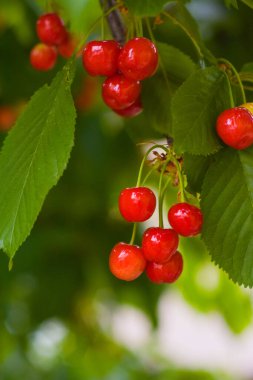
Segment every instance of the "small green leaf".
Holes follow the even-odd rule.
[[[159,14],[162,10],[165,4],[169,2],[168,0],[125,0],[125,3],[127,7],[131,12],[137,16],[155,16]]]
[[[177,91],[172,100],[173,128],[173,136],[175,140],[175,148],[179,153],[186,152],[193,154],[207,155],[217,152],[221,147],[220,142],[215,130],[216,119],[223,110],[230,107],[229,96],[229,91],[227,79],[224,73],[215,67],[211,67],[196,71],[193,75],[189,77]]]
[[[248,6],[253,9],[253,0],[241,0],[242,2]]]
[[[25,111],[7,137],[0,155],[0,181],[1,185],[0,192],[0,247],[12,258],[19,247],[28,236],[38,215],[48,191],[57,183],[67,164],[73,144],[75,117],[75,110],[70,90],[73,74],[73,63],[69,63],[55,78],[50,87],[45,85],[33,96]]]
[[[185,175],[186,173],[188,186],[190,190],[196,193],[200,193],[205,176],[206,173],[210,165],[213,161],[214,160],[213,156],[207,156],[209,157],[193,155],[186,153],[185,155],[184,153],[183,163],[183,167]]]
[[[253,285],[253,176],[253,147],[243,151],[237,151],[227,148],[217,155],[216,160],[210,167],[205,177],[202,194],[201,204],[204,215],[204,223],[202,235],[211,256],[214,261],[220,267],[227,272],[230,278],[237,283],[252,287]]]

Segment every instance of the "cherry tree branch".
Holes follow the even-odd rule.
[[[119,10],[117,9],[113,11],[107,16],[107,21],[112,34],[113,38],[117,41],[122,45],[125,43],[126,35],[126,29],[121,15]],[[117,4],[116,0],[99,0],[104,13],[105,13]]]

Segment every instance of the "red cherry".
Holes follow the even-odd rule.
[[[137,101],[130,106],[124,109],[118,110],[113,110],[114,112],[123,117],[128,118],[134,117],[139,115],[143,110],[142,104],[140,98],[138,98]]]
[[[43,43],[51,45],[58,45],[63,44],[66,39],[67,39],[68,35],[63,22],[59,16],[55,13],[48,13],[39,17],[37,21],[37,33],[39,38]]]
[[[171,207],[168,213],[168,219],[171,226],[177,233],[183,236],[188,237],[194,236],[200,233],[202,228],[203,220],[203,216],[201,211],[199,208],[194,206],[187,203],[177,203]]]
[[[42,71],[47,71],[51,69],[55,66],[57,58],[57,52],[55,48],[55,47],[47,45],[41,43],[36,45],[35,46],[31,51],[30,56],[30,62],[33,67],[37,70]]]
[[[144,272],[146,265],[146,261],[143,255],[141,248],[137,246],[124,243],[119,243],[115,245],[110,254],[109,261],[109,266],[110,270],[114,276],[122,280],[129,281],[135,280],[138,277]]]
[[[253,117],[251,113],[245,108],[241,107],[237,107],[226,110],[220,114],[217,120],[216,127],[217,132],[219,136],[225,144],[238,150],[244,149],[252,145],[253,141]]]
[[[147,264],[146,273],[149,279],[153,282],[158,284],[165,283],[172,283],[176,281],[178,279],[182,272],[183,268],[183,259],[181,254],[177,251],[171,258],[170,260],[165,263],[159,263],[151,262]]]
[[[119,209],[121,214],[127,221],[132,222],[142,222],[148,220],[152,215],[155,209],[156,205],[156,199],[155,195],[152,190],[146,187],[138,187],[134,188],[127,188],[123,190],[120,194],[119,199]]]
[[[77,45],[76,39],[72,36],[69,33],[68,36],[66,40],[60,45],[58,47],[58,51],[61,56],[66,59],[69,59],[73,54]]]
[[[179,239],[177,233],[172,229],[165,229],[158,227],[151,227],[153,228],[148,228],[145,232],[143,236],[142,244],[142,248],[144,256],[148,261],[159,263],[163,263],[169,260],[175,253],[178,247]]]
[[[104,83],[103,82],[102,94],[104,102],[111,108],[114,110],[124,109],[131,106],[137,99],[140,95],[141,87],[140,82],[131,80],[120,74],[118,74],[106,79]]]
[[[112,76],[117,73],[118,59],[121,47],[116,41],[112,40],[106,40],[104,41],[92,41],[87,44],[84,49],[83,54],[83,65],[86,71],[92,76]]]
[[[146,78],[151,77],[155,72],[158,66],[158,55],[157,50],[155,46],[150,40],[146,38],[141,37],[139,38],[135,38],[128,41],[123,48],[119,56],[119,61],[118,66],[120,71],[128,78],[135,80],[142,80]]]

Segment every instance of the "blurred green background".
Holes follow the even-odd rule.
[[[141,157],[141,142],[152,140],[160,136],[150,128],[145,113],[133,120],[125,122],[105,107],[100,100],[100,83],[87,78],[79,63],[73,91],[78,110],[75,144],[68,167],[57,187],[51,191],[31,235],[15,257],[13,270],[8,272],[8,259],[2,252],[0,258],[0,380],[84,380],[128,380],[132,379],[209,380],[253,380],[253,365],[250,353],[253,349],[252,292],[238,287],[211,263],[201,241],[195,238],[181,241],[181,250],[185,259],[185,270],[179,281],[173,286],[154,286],[144,276],[132,283],[123,283],[112,277],[108,269],[108,255],[115,242],[130,240],[131,227],[122,220],[117,209],[117,198],[121,189],[135,184]],[[55,70],[49,73],[34,72],[29,63],[29,51],[36,42],[35,25],[38,15],[45,11],[45,1],[19,0],[0,0],[0,125],[12,118],[5,109],[13,109],[16,116],[36,89],[51,79],[64,62],[60,60]],[[217,56],[227,57],[239,69],[243,64],[252,60],[253,32],[253,11],[241,4],[238,10],[226,8],[223,1],[194,0],[187,5],[191,13],[198,21],[202,35],[209,49]],[[97,0],[60,0],[54,6],[63,16],[73,32],[84,34],[101,12]],[[154,31],[161,41],[172,40],[176,47],[180,44],[188,54],[194,57],[190,44],[173,25],[162,24]],[[176,190],[171,187],[167,199],[168,204],[175,200]],[[100,29],[98,27],[89,38],[99,38]],[[156,176],[150,180],[150,186],[155,187],[157,180]],[[0,132],[1,145],[7,132]]]

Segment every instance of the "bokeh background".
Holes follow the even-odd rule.
[[[253,360],[252,291],[233,284],[226,275],[212,264],[201,241],[197,238],[181,241],[181,248],[185,261],[184,273],[176,284],[168,286],[157,286],[149,282],[144,275],[133,283],[125,283],[113,278],[108,269],[108,254],[117,241],[129,241],[132,227],[122,220],[117,209],[117,197],[121,189],[135,184],[145,142],[162,137],[151,129],[145,113],[132,121],[124,121],[105,107],[100,100],[100,82],[86,76],[79,61],[73,92],[78,111],[75,144],[67,170],[57,186],[49,194],[39,217],[29,238],[16,255],[12,271],[8,272],[8,259],[1,251],[0,260],[0,380],[7,380],[136,380],[166,379],[175,380],[253,380]],[[51,73],[34,72],[29,63],[29,51],[37,41],[35,30],[36,19],[45,9],[45,1],[21,0],[0,0],[0,144],[4,141],[7,132],[36,89],[53,78],[54,74],[64,63],[63,58]],[[193,0],[186,5],[197,20],[203,37],[209,49],[217,56],[227,57],[239,69],[245,63],[253,60],[253,11],[240,3],[239,10],[227,9],[221,0]],[[62,13],[73,32],[85,34],[101,12],[97,0],[59,0],[53,5]],[[177,46],[177,37],[188,53],[195,57],[189,42],[171,23],[156,26],[156,36]],[[171,188],[166,199],[167,205],[175,200],[177,189]],[[100,27],[93,31],[90,39],[100,38]],[[156,190],[157,178],[155,174],[150,180],[150,186]],[[139,230],[137,241],[141,241],[142,226]],[[156,224],[156,215],[150,223]]]

